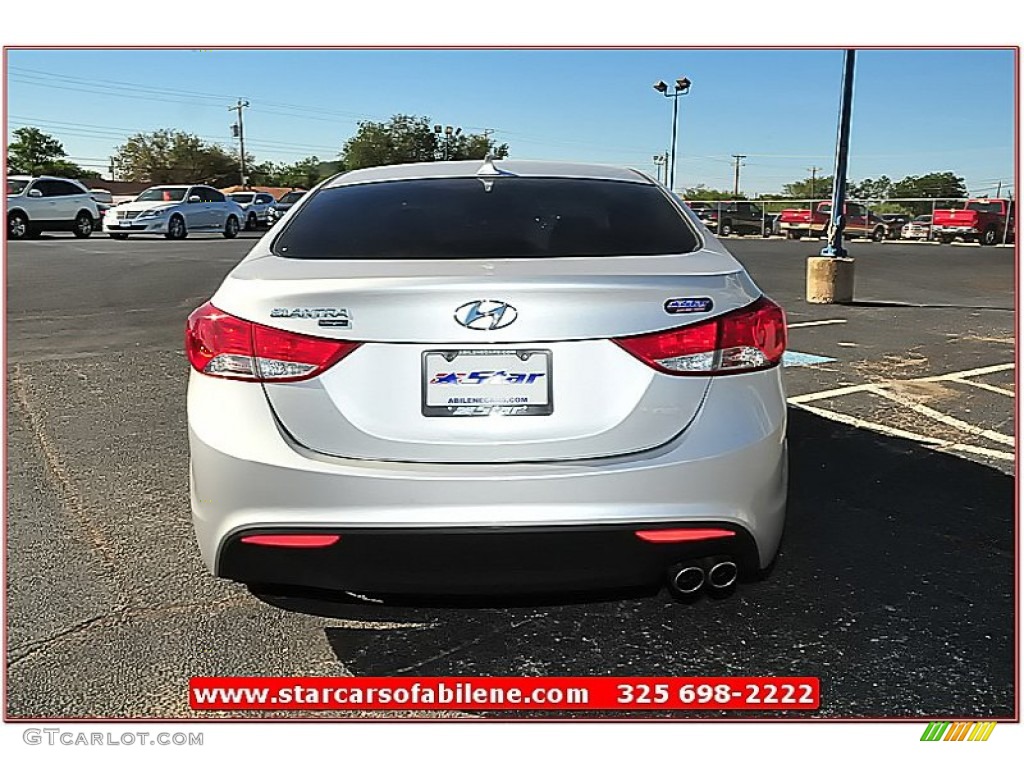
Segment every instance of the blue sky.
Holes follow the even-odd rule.
[[[103,171],[115,146],[135,131],[171,126],[231,146],[229,105],[240,95],[252,103],[245,114],[247,147],[260,160],[294,161],[311,154],[333,160],[360,119],[383,120],[396,113],[416,114],[476,132],[492,127],[514,157],[595,161],[631,165],[654,173],[652,156],[669,148],[672,103],[651,89],[653,81],[686,75],[694,82],[690,94],[680,100],[677,188],[701,183],[718,188],[732,187],[732,154],[746,154],[740,185],[747,194],[777,191],[783,183],[808,176],[811,165],[831,171],[842,66],[841,50],[341,50],[8,51],[8,130],[33,124],[58,137],[73,161]],[[972,193],[995,193],[997,183],[1012,184],[1014,165],[1014,53],[1010,50],[865,50],[858,52],[849,175],[854,181],[883,174],[893,177],[949,170],[965,177]]]

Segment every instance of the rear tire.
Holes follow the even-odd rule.
[[[94,228],[94,221],[92,216],[87,212],[83,211],[76,216],[72,230],[75,237],[80,238],[87,238],[91,236]]]
[[[886,238],[886,229],[883,227],[876,227],[872,232],[871,239],[875,242],[883,242]]]
[[[995,245],[998,241],[998,232],[994,226],[990,226],[984,230],[984,231],[977,241],[984,246],[988,246]]]
[[[29,233],[29,225],[27,217],[21,212],[16,211],[9,214],[7,218],[7,234],[9,240],[19,240],[28,237]]]
[[[787,239],[792,240],[799,240],[801,237],[801,233],[791,230],[787,231]]]
[[[168,229],[165,234],[165,238],[175,240],[185,239],[188,233],[183,218],[177,214],[172,216],[168,224]]]
[[[239,224],[237,218],[234,216],[229,216],[225,224],[223,235],[225,238],[230,239],[237,237],[239,230]]]
[[[729,236],[733,234],[732,222],[727,220],[728,221],[721,222],[719,226],[719,234],[722,236]]]
[[[255,213],[251,213],[246,217],[245,230],[248,231],[252,231],[257,229],[258,225],[258,221],[257,217]]]

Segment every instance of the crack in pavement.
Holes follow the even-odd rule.
[[[112,546],[87,511],[81,495],[64,466],[57,448],[44,429],[42,419],[32,404],[27,389],[27,378],[20,365],[15,364],[10,378],[11,388],[15,400],[21,408],[28,422],[29,430],[35,439],[42,453],[46,468],[56,481],[58,495],[65,510],[79,521],[86,534],[87,539],[98,552],[104,568],[114,580],[118,581],[117,562]]]
[[[139,619],[159,618],[200,609],[207,611],[221,611],[250,602],[245,595],[232,595],[212,602],[182,603],[143,607],[135,607],[126,604],[118,607],[107,613],[93,617],[40,640],[36,640],[8,649],[7,669],[11,668],[15,665],[48,650],[66,640],[97,628],[105,629]]]

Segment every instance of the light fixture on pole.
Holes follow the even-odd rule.
[[[449,160],[451,152],[451,143],[453,139],[461,135],[462,131],[461,127],[434,125],[433,128],[435,134],[440,138],[441,134],[444,133],[444,160]]]
[[[669,166],[667,170],[667,185],[670,190],[674,190],[675,182],[677,133],[678,129],[678,99],[689,92],[692,82],[687,77],[681,77],[676,79],[674,87],[670,90],[668,84],[660,80],[653,85],[654,89],[667,98],[673,98],[672,136],[671,140]]]

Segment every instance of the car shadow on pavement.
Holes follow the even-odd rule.
[[[787,528],[779,558],[768,577],[743,584],[729,597],[678,604],[664,592],[549,600],[389,605],[318,599],[324,596],[262,597],[277,606],[343,620],[325,630],[330,647],[349,672],[356,675],[667,675],[805,675],[821,677],[821,717],[1014,717],[1014,479],[982,464],[790,409],[790,498]]]

